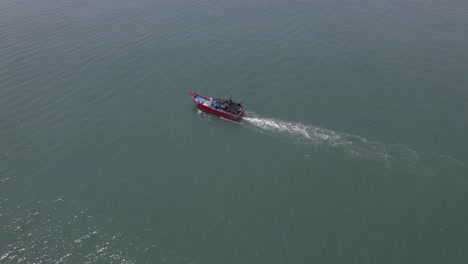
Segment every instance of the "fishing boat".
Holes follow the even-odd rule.
[[[198,109],[204,112],[211,114],[216,115],[220,117],[235,121],[240,121],[244,113],[244,109],[240,103],[233,102],[231,98],[227,99],[223,99],[210,97],[201,95],[197,93],[191,93],[191,96],[195,103]]]

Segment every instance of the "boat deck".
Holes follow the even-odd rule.
[[[237,116],[240,112],[244,111],[242,107],[239,103],[235,103],[230,100],[226,100],[217,98],[211,98],[213,97],[208,98],[200,95],[196,95],[192,98],[198,103],[216,110],[225,112]]]

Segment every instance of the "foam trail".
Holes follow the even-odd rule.
[[[289,122],[273,119],[268,118],[252,117],[244,117],[243,119],[247,122],[264,130],[288,133],[288,134],[301,136],[307,139],[314,140],[322,140],[337,141],[342,137],[333,131],[320,128],[311,125],[307,125],[299,123]]]
[[[243,119],[246,124],[253,126],[262,130],[262,131],[281,134],[290,136],[302,142],[323,146],[327,148],[333,148],[340,149],[350,155],[355,156],[360,156],[370,158],[376,158],[386,160],[390,160],[393,158],[385,144],[368,140],[359,136],[336,132],[332,130],[322,128],[309,124],[285,121],[272,118],[265,118],[258,116],[254,113],[248,113]]]

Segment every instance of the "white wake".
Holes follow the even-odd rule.
[[[328,130],[311,125],[307,125],[299,123],[283,121],[275,119],[270,118],[252,117],[244,117],[243,119],[248,123],[253,125],[261,129],[268,131],[281,132],[286,133],[292,135],[302,136],[303,138],[318,142],[323,141],[336,142],[342,140],[341,136],[334,131]]]
[[[284,135],[296,140],[297,142],[311,144],[322,147],[329,150],[337,150],[352,156],[356,156],[374,159],[378,159],[388,161],[393,161],[397,155],[399,158],[403,153],[405,157],[411,156],[412,163],[420,163],[419,158],[415,151],[403,145],[393,144],[386,144],[379,142],[371,141],[359,136],[334,131],[309,124],[287,121],[271,118],[266,118],[259,116],[254,113],[248,113],[243,119],[245,124],[269,133]]]

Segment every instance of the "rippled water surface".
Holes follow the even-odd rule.
[[[224,0],[180,1],[3,0],[0,5],[0,263],[396,263],[466,263],[468,259],[468,88],[468,2],[458,0],[440,1],[362,0],[228,1]],[[195,91],[215,97],[229,97],[242,102],[248,112],[238,124],[197,111],[188,93]]]

